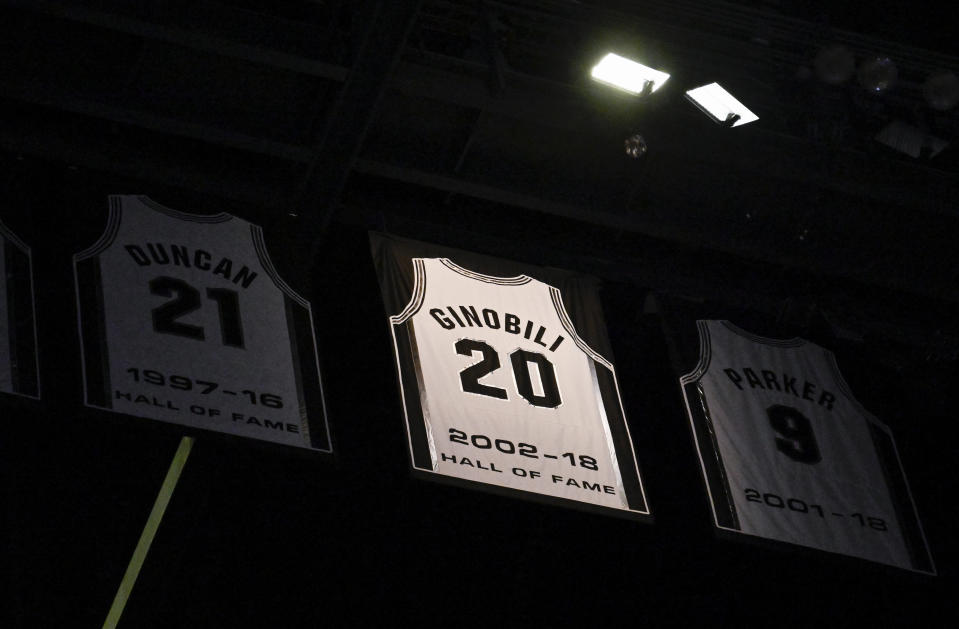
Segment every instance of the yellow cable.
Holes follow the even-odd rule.
[[[115,629],[138,576],[188,457],[193,444],[193,437],[182,437],[144,528],[116,594],[102,629]]]

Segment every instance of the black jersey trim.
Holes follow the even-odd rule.
[[[98,255],[104,251],[114,242],[120,227],[122,220],[122,201],[123,197],[116,195],[108,196],[109,211],[107,224],[105,230],[101,235],[96,242],[86,249],[74,255],[74,259],[75,263]]]
[[[18,361],[16,353],[17,343],[16,308],[16,297],[10,295],[13,291],[12,283],[13,275],[8,269],[11,262],[11,255],[17,251],[16,247],[3,246],[0,250],[3,254],[0,260],[0,289],[5,297],[6,307],[6,312],[0,311],[0,315],[6,318],[6,326],[7,334],[6,342],[9,349],[8,355],[0,355],[0,360],[7,364],[9,371],[10,389],[0,388],[0,392],[17,392],[18,386]],[[9,241],[3,237],[1,245]],[[4,235],[1,230],[0,235]]]
[[[75,260],[74,266],[75,288],[77,300],[77,320],[81,352],[85,405],[102,408],[112,409],[109,355],[107,345],[103,294],[100,264],[99,258],[95,257],[82,260]]]
[[[887,424],[867,410],[852,393],[851,389],[840,371],[835,354],[824,348],[820,348],[839,390],[866,422],[893,506],[914,570],[936,575],[936,571],[925,535],[918,517],[918,513],[892,433]]]
[[[390,317],[391,323],[395,325],[403,323],[418,312],[422,306],[425,296],[427,278],[426,276],[424,259],[420,258],[412,258],[414,274],[414,280],[413,293],[409,302],[405,308],[397,315]]]
[[[257,225],[248,223],[256,254],[259,261],[264,270],[277,288],[295,302],[304,307],[309,308],[309,302],[286,283],[276,270],[270,257],[263,236],[262,229]]]
[[[332,451],[329,426],[313,324],[312,313],[308,305],[304,307],[286,295],[284,301],[294,378],[297,395],[298,413],[302,433],[306,442],[311,448],[328,453]],[[315,430],[309,416],[310,409],[320,409],[323,426],[323,431]]]
[[[605,418],[612,442],[613,449],[619,470],[619,475],[622,482],[628,510],[648,515],[650,511],[642,481],[641,474],[624,412],[614,368],[595,361],[592,366],[600,396]]]
[[[741,529],[735,504],[729,484],[727,471],[718,444],[714,427],[705,394],[703,390],[701,380],[697,378],[686,382],[680,382],[694,441],[715,524],[718,528],[740,531]],[[708,449],[703,445],[709,443]]]
[[[936,570],[918,515],[898,453],[892,434],[877,423],[870,423],[869,429],[891,497],[894,509],[913,568],[918,571],[936,575]]]
[[[215,214],[195,214],[173,209],[165,206],[143,195],[117,195],[120,199],[129,198],[135,198],[143,204],[152,209],[160,213],[179,220],[198,223],[219,223],[228,221],[235,218],[233,215],[223,212]]]
[[[488,283],[500,285],[522,285],[531,282],[533,278],[526,275],[522,275],[511,277],[498,277],[478,273],[457,265],[448,258],[437,258],[438,261],[451,270],[457,273],[476,280]]]
[[[412,321],[408,320],[391,326],[396,352],[396,360],[407,431],[412,466],[416,469],[433,471],[434,464],[427,425],[421,398],[423,394],[422,376],[418,363],[418,351]]]
[[[738,327],[727,320],[713,320],[722,325],[735,334],[752,341],[761,344],[778,347],[799,347],[811,343],[805,339],[799,337],[795,337],[788,339],[776,339],[757,335]]]
[[[712,345],[711,324],[724,322],[713,320],[696,320],[700,346],[698,360],[693,370],[680,378],[680,384],[695,447],[715,524],[718,528],[736,531],[741,530],[737,511],[728,480],[728,476],[718,443],[714,426],[702,383],[702,379],[708,371],[712,357]],[[735,333],[745,332],[735,328]]]
[[[3,359],[9,359],[12,393],[38,399],[40,395],[40,388],[37,346],[36,307],[32,271],[32,260],[30,248],[21,242],[14,241],[4,235],[4,240],[13,245],[3,247],[4,257],[5,278],[0,278],[4,284],[1,289],[6,291],[7,305],[9,356]]]
[[[870,422],[869,429],[893,504],[894,509],[913,568],[918,571],[936,575],[936,570],[926,538],[919,519],[918,514],[898,452],[893,436],[886,428]]]

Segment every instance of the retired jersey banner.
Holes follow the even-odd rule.
[[[85,401],[87,406],[287,445],[329,452],[330,444],[310,304],[279,277],[270,260],[260,227],[229,214],[193,214],[169,209],[143,196],[111,196],[108,224],[101,238],[88,249],[74,256]]]
[[[552,269],[542,269],[380,234],[371,234],[371,243],[393,336],[413,471],[438,480],[454,479],[470,486],[559,502],[569,506],[587,506],[638,517],[650,514],[618,390],[617,380],[599,303],[596,280]]]
[[[33,286],[31,249],[0,221],[0,391],[39,399],[40,391],[38,368],[35,302]]]
[[[921,572],[935,572],[890,429],[858,404],[845,382],[830,351],[801,338],[778,340],[755,336],[726,321],[699,320],[700,360],[693,371],[680,379],[717,528],[847,555]]]

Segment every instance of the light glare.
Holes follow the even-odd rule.
[[[759,119],[757,115],[751,111],[717,83],[712,83],[686,92],[686,97],[718,122],[724,122],[730,114],[737,114],[740,118],[732,126],[737,127]]]
[[[593,79],[613,86],[634,94],[642,93],[647,81],[651,81],[653,93],[657,90],[666,82],[670,75],[609,52],[592,70],[591,75]]]

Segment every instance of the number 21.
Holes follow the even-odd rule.
[[[200,292],[188,283],[182,280],[166,276],[153,278],[149,283],[150,292],[155,295],[173,299],[151,310],[154,330],[159,333],[176,335],[199,340],[205,340],[204,327],[181,322],[176,320],[201,308],[202,304]],[[207,297],[216,302],[219,314],[221,333],[221,340],[224,345],[244,348],[244,338],[239,309],[238,293],[232,290],[217,288],[207,288],[206,293]]]

